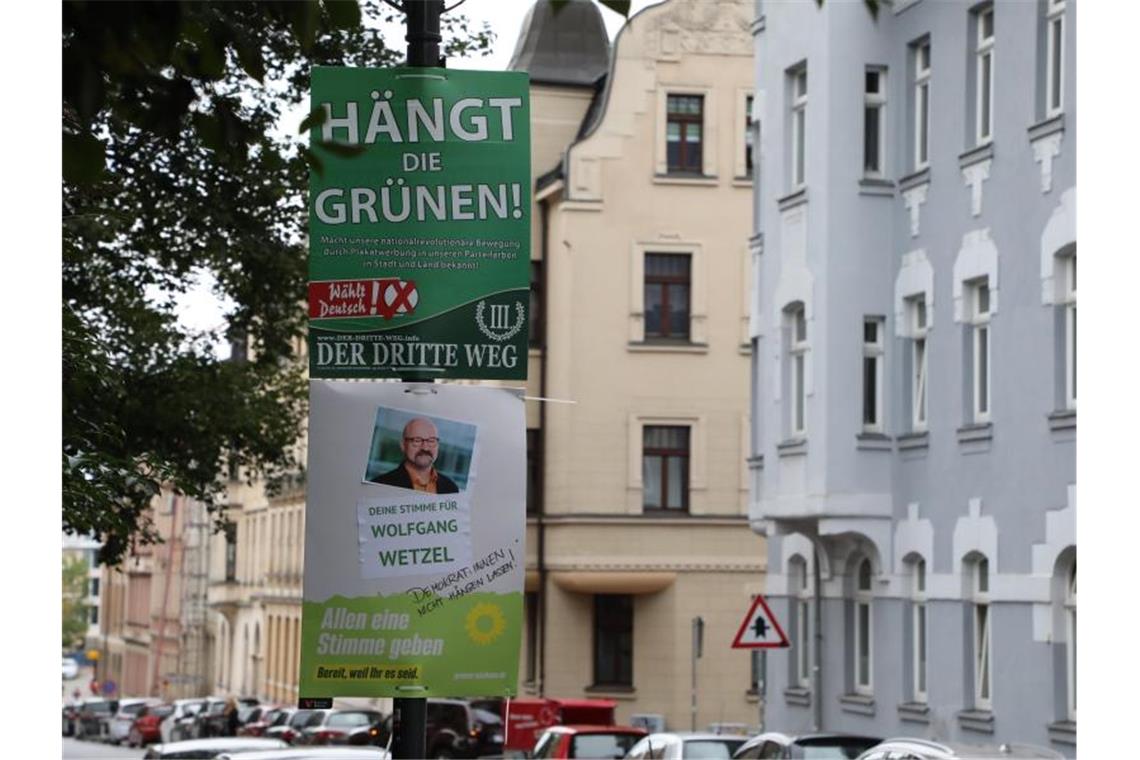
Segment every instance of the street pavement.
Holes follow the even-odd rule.
[[[125,746],[117,746],[91,741],[81,741],[68,737],[63,737],[63,746],[62,759],[67,760],[136,760],[143,757],[145,753],[145,749],[132,749]]]

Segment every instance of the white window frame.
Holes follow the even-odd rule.
[[[973,422],[984,423],[991,421],[992,401],[991,363],[992,351],[992,332],[990,328],[992,301],[988,278],[983,278],[969,283],[971,339],[973,355],[972,381],[973,385]]]
[[[992,654],[992,623],[990,597],[989,560],[983,557],[976,560],[973,564],[973,643],[974,681],[974,707],[978,710],[992,710],[993,687]]]
[[[1045,27],[1046,43],[1046,67],[1045,110],[1047,118],[1063,113],[1064,99],[1064,21],[1066,5],[1065,0],[1048,0],[1046,8],[1046,23]]]
[[[976,39],[975,119],[976,123],[975,141],[979,146],[993,141],[994,113],[993,109],[994,103],[995,62],[994,55],[994,6],[990,5],[977,11],[975,15]],[[990,21],[991,34],[986,37],[985,32],[987,16]]]
[[[792,189],[797,190],[803,188],[806,182],[806,110],[808,95],[807,69],[805,64],[790,72],[791,82],[791,135],[792,145],[790,174]]]
[[[885,154],[886,146],[885,135],[886,121],[885,117],[886,103],[886,85],[887,69],[883,67],[870,66],[865,69],[864,84],[864,131],[867,123],[866,112],[873,110],[878,126],[877,165],[873,167],[867,167],[866,144],[866,134],[864,138],[863,174],[867,177],[882,178],[885,174]],[[876,92],[867,91],[866,78],[868,74],[876,74],[878,85]]]
[[[883,393],[885,320],[878,317],[864,317],[863,362],[861,369],[862,381],[864,385],[862,398],[865,402],[867,391],[865,385],[867,381],[865,367],[868,359],[873,360],[874,374],[874,419],[867,421],[866,408],[862,408],[862,429],[866,432],[883,432],[884,426]],[[875,329],[875,341],[868,341],[866,337],[867,328],[872,325]]]
[[[907,299],[907,317],[910,322],[911,346],[911,429],[916,432],[922,432],[928,430],[928,339],[929,317],[924,293]]]
[[[807,410],[806,383],[808,341],[805,308],[802,304],[789,311],[789,353],[791,381],[790,433],[795,437],[803,437],[806,433],[806,414]]]
[[[873,686],[873,647],[874,635],[872,609],[873,595],[873,570],[869,559],[864,558],[856,566],[853,626],[854,655],[852,665],[852,671],[854,690],[856,694],[871,695]],[[862,635],[862,623],[865,618],[867,635]],[[866,669],[865,675],[861,668],[865,655]]]
[[[1077,667],[1076,663],[1077,651],[1076,647],[1077,605],[1076,566],[1075,560],[1068,570],[1066,579],[1064,604],[1065,608],[1066,638],[1067,715],[1070,720],[1075,722],[1077,718],[1077,704],[1076,689]]]
[[[1075,410],[1077,405],[1076,389],[1077,356],[1076,352],[1077,326],[1077,292],[1076,253],[1061,258],[1062,279],[1062,302],[1064,310],[1065,328],[1065,400],[1067,409]]]
[[[797,686],[810,690],[812,683],[812,674],[813,664],[811,639],[812,635],[812,570],[807,561],[800,560],[793,563],[799,572],[798,585],[795,601],[797,608],[797,624],[795,648],[797,649],[795,671]]]
[[[915,170],[920,170],[929,166],[930,132],[930,100],[932,65],[930,40],[925,40],[914,46],[915,100],[915,108],[913,129],[914,133],[914,158]]]
[[[926,703],[928,696],[927,685],[928,671],[927,667],[928,655],[928,621],[926,603],[926,561],[920,557],[912,563],[911,595],[912,601],[912,690],[913,700],[918,703]]]

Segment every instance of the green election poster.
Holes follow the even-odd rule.
[[[405,697],[516,696],[525,571],[525,416],[521,389],[406,383],[350,383],[314,379],[310,385],[309,478],[306,518],[299,696],[302,700],[355,696]]]
[[[312,106],[317,122],[310,131],[310,145],[317,162],[310,174],[309,345],[311,378],[526,379],[530,262],[530,128],[527,74],[520,72],[484,72],[429,68],[378,69],[315,67],[312,73]]]

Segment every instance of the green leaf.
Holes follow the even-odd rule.
[[[319,107],[312,110],[301,123],[297,134],[302,134],[311,129],[321,126],[328,119],[328,113],[323,107]]]
[[[356,0],[325,0],[324,5],[333,28],[344,29],[357,29],[361,23],[361,10]]]
[[[316,175],[323,178],[324,174],[324,164],[322,160],[306,147],[302,146],[299,151],[301,156],[305,162]]]
[[[302,2],[286,3],[290,17],[290,21],[294,36],[302,50],[306,52],[312,50],[315,41],[316,33],[320,18],[320,5],[318,0],[306,0]]]
[[[105,167],[105,144],[90,134],[79,135],[64,133],[62,141],[63,176],[65,181],[75,184],[88,184],[101,178]]]
[[[249,76],[258,82],[262,82],[266,73],[264,60],[260,46],[256,43],[243,36],[235,40],[235,47],[240,65]]]

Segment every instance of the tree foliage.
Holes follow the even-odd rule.
[[[87,628],[88,608],[85,599],[87,595],[88,567],[86,560],[81,557],[72,555],[63,557],[62,572],[62,647],[64,651],[69,651],[83,645]]]
[[[305,320],[307,156],[291,114],[307,99],[312,65],[384,67],[400,62],[404,50],[387,47],[377,27],[403,18],[378,0],[268,0],[261,2],[69,2],[63,8],[62,228],[63,232],[63,527],[66,532],[98,535],[104,541],[99,560],[116,565],[133,541],[157,541],[146,507],[164,485],[212,505],[222,490],[221,470],[228,466],[272,483],[301,471],[293,450],[306,412],[305,378],[293,355]],[[195,334],[179,323],[175,305],[201,272],[210,275],[217,295],[231,305],[223,326]],[[443,19],[444,55],[487,53],[493,36],[487,27],[473,31],[464,17],[448,14]],[[231,361],[219,360],[213,346],[229,338],[246,348]]]

